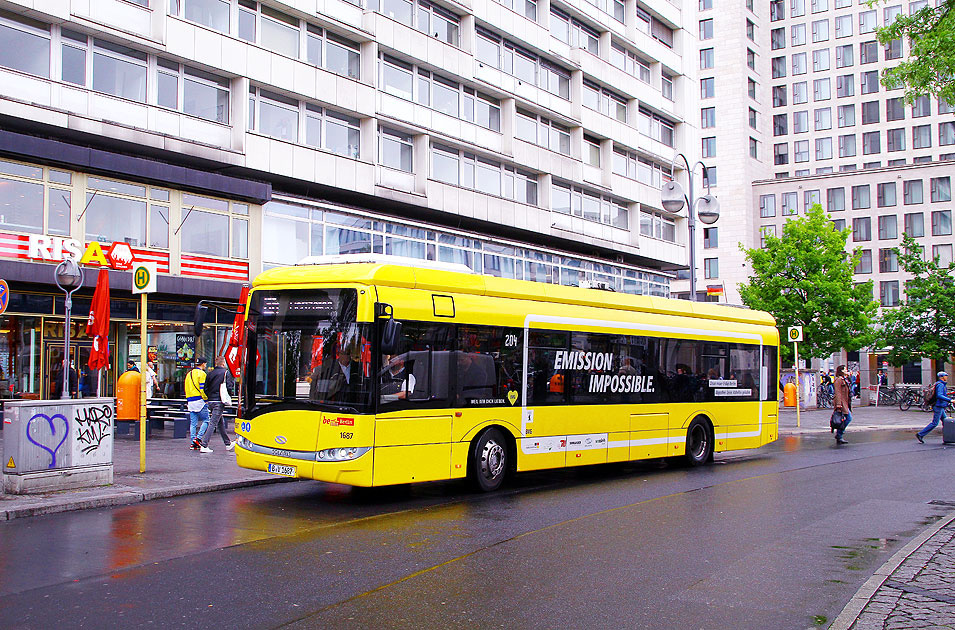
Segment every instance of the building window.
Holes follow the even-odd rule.
[[[829,23],[828,19],[825,19],[812,22],[812,40],[814,43],[818,42],[827,41],[829,38]]]
[[[775,204],[776,200],[775,195],[771,194],[760,196],[760,217],[765,218],[776,217],[776,206]]]
[[[896,206],[897,202],[896,187],[896,182],[888,182],[877,184],[877,203],[878,207],[891,207]],[[882,217],[880,220],[880,238],[884,238],[881,235],[883,226],[882,219],[888,220],[890,217]],[[891,219],[893,227],[893,231],[895,231],[895,216],[891,214]],[[896,238],[896,236],[884,237],[885,238]]]
[[[612,171],[616,174],[635,180],[658,189],[663,182],[672,180],[671,167],[662,165],[647,158],[639,156],[634,152],[615,147],[613,153]]]
[[[854,210],[859,209],[865,209],[870,208],[870,188],[868,184],[852,186],[852,207]]]
[[[941,245],[933,245],[932,250],[932,255],[933,259],[940,268],[947,268],[951,266],[953,262],[953,248],[952,244],[943,244]]]
[[[871,217],[857,217],[853,219],[853,241],[858,242],[871,241]],[[855,186],[853,189],[855,194]]]
[[[700,80],[701,84],[701,98],[704,99],[713,98],[715,95],[715,78],[704,78]]]
[[[704,278],[706,279],[719,278],[719,263],[718,258],[704,258]]]
[[[835,19],[835,38],[841,38],[850,36],[853,34],[852,21],[852,15],[847,14],[838,16]]]
[[[860,73],[861,94],[877,93],[879,90],[879,75],[877,70],[869,71]]]
[[[718,227],[705,227],[703,230],[703,247],[706,249],[718,247]]]
[[[637,126],[639,133],[658,141],[670,147],[674,147],[674,123],[663,117],[653,113],[646,109],[640,108],[638,112]]]
[[[830,69],[830,55],[828,47],[823,49],[813,51],[813,71],[816,72],[828,70]]]
[[[436,145],[432,146],[432,176],[435,180],[479,191],[489,195],[501,197],[529,205],[537,205],[537,180],[536,175],[490,160],[479,157],[472,153],[460,152],[453,148]]]
[[[806,35],[806,24],[797,24],[792,26],[790,31],[791,43],[793,47],[805,45],[807,40]],[[783,28],[778,30],[785,32]]]
[[[753,129],[757,129],[757,112],[753,109],[749,107],[749,126]]]
[[[0,66],[44,78],[50,78],[51,45],[50,28],[47,24],[10,13],[4,12],[0,15]]]
[[[475,57],[480,62],[486,63],[510,75],[562,98],[570,100],[570,73],[558,65],[548,62],[514,43],[478,26],[475,43]]]
[[[808,103],[808,83],[804,81],[803,82],[792,83],[793,95],[793,105]]]
[[[826,137],[824,138],[816,138],[815,142],[816,160],[826,160],[832,158],[832,137]]]
[[[909,213],[904,215],[904,233],[914,238],[923,237],[924,235],[924,218],[922,213]]]
[[[952,235],[952,225],[951,210],[932,211],[932,236],[947,236]]]
[[[815,204],[821,204],[821,191],[817,189],[815,190],[804,190],[804,211],[808,212],[811,207]]]
[[[860,34],[874,32],[877,27],[877,14],[876,10],[872,10],[859,13],[859,30]]]
[[[710,107],[706,108],[701,108],[701,128],[711,128],[715,127],[715,107]]]
[[[774,144],[774,165],[784,165],[789,163],[788,148],[788,143]]]
[[[869,101],[861,104],[862,108],[862,124],[864,125],[878,123],[880,122],[880,103],[877,101]]]
[[[881,152],[880,132],[876,131],[871,132],[862,133],[863,155],[877,154]]]
[[[355,159],[359,158],[360,142],[360,123],[359,119],[308,103],[304,103],[264,90],[252,88],[250,95],[250,129],[267,136],[327,150],[334,153]]]
[[[229,124],[230,90],[230,83],[228,79],[221,78],[201,70],[159,58],[157,62],[157,104],[191,115],[208,120],[225,124]]]
[[[184,211],[183,228],[180,232],[181,250],[188,253],[224,257],[248,258],[248,205],[202,196],[184,193],[182,197],[182,206],[191,208],[187,216]]]
[[[945,177],[931,178],[930,182],[931,198],[931,202],[947,202],[951,201],[951,185],[949,176],[943,176]]]
[[[828,212],[844,211],[846,207],[845,202],[845,189],[841,187],[837,188],[833,188],[827,189],[827,208]]]
[[[886,120],[891,121],[904,120],[905,116],[904,103],[902,96],[901,97],[893,98],[886,99],[885,105],[886,111]]]
[[[902,56],[902,44],[901,40],[897,39],[891,41],[884,46],[884,59],[889,60],[900,59]]]
[[[828,0],[811,0],[811,9],[812,13],[817,13],[829,10],[828,9]]]
[[[872,251],[867,249],[863,250],[860,250],[860,256],[859,261],[854,271],[857,274],[872,274]]]
[[[898,238],[897,221],[897,215],[885,215],[878,218],[878,222],[879,240],[886,240]],[[894,201],[893,203],[889,205],[894,205]]]
[[[716,137],[703,137],[702,140],[702,157],[707,158],[716,156]]]
[[[772,78],[783,78],[787,76],[786,63],[785,55],[780,57],[776,57],[771,60],[771,70]]]
[[[805,0],[790,0],[790,13],[791,17],[799,17],[805,15],[806,11],[806,7]]]
[[[903,183],[903,197],[905,205],[923,204],[923,192],[922,179],[917,180],[908,180]]]
[[[837,109],[837,113],[838,125],[840,128],[854,126],[855,124],[855,112],[854,105],[840,105]]]
[[[899,280],[894,280],[892,281],[880,281],[880,303],[882,307],[895,307],[899,305]]]
[[[773,132],[774,136],[779,136],[788,134],[788,114],[778,114],[773,116]]]
[[[850,44],[836,46],[836,68],[850,67],[854,65],[854,57],[853,46]]]
[[[757,84],[755,80],[751,78],[747,78],[747,90],[749,98],[756,101],[757,95]]]
[[[807,73],[807,53],[804,52],[792,55],[792,72],[793,76]]]
[[[755,42],[756,37],[755,32],[756,27],[754,23],[750,20],[746,18],[746,22],[745,26],[746,30],[746,35],[749,40]]]
[[[585,49],[595,55],[599,55],[599,33],[594,29],[580,22],[552,6],[550,24],[551,32],[553,36],[575,48]]]
[[[381,127],[378,134],[379,146],[379,164],[386,167],[410,173],[413,172],[413,139],[411,135],[399,131]]]
[[[776,225],[768,225],[766,226],[760,226],[760,247],[765,249],[768,241],[770,237],[775,237],[776,233]]]
[[[714,165],[713,167],[705,167],[703,170],[703,186],[711,186],[715,187],[717,184],[717,169]]]
[[[781,200],[781,216],[790,216],[798,214],[798,194],[795,192],[785,192],[780,194]]]
[[[749,142],[749,153],[750,157],[754,159],[758,159],[758,141],[754,138],[750,137]]]
[[[879,250],[879,269],[880,273],[887,273],[898,272],[898,256],[894,248],[883,248]]]
[[[771,21],[779,21],[785,19],[785,0],[770,0],[770,17]]]
[[[706,48],[700,50],[700,69],[712,69],[715,65],[714,48]]]
[[[570,155],[571,136],[569,127],[562,125],[544,117],[540,117],[532,113],[518,109],[515,121],[515,137],[564,155]]]
[[[756,64],[756,54],[752,49],[747,49],[747,67],[755,70]]]
[[[939,145],[944,146],[955,144],[955,122],[941,122],[938,127],[939,133]]]
[[[787,105],[787,89],[785,85],[780,86],[774,86],[772,89],[772,97],[773,107],[781,107]]]
[[[878,63],[878,42],[874,41],[869,42],[864,42],[860,43],[860,64]]]
[[[786,48],[785,35],[785,28],[775,28],[770,31],[770,36],[771,50],[778,50]]]
[[[809,161],[809,140],[794,141],[794,162],[798,163],[807,162]]]
[[[896,129],[890,129],[886,131],[887,143],[887,152],[896,152],[905,150],[905,128],[898,128]]]
[[[814,101],[830,100],[831,96],[830,78],[824,78],[822,79],[817,79],[813,81],[814,97]]]
[[[583,105],[591,109],[622,122],[627,122],[627,100],[621,96],[612,91],[585,80],[583,88]]]
[[[832,128],[831,119],[831,108],[825,107],[827,108],[819,108],[814,111],[814,127],[815,131],[828,130]]]
[[[675,222],[672,218],[656,213],[641,211],[640,216],[640,231],[641,235],[672,243],[676,241],[676,229]]]
[[[839,136],[839,157],[853,157],[857,154],[856,141],[856,137],[853,133],[849,135],[845,135]]]
[[[712,17],[707,19],[701,20],[699,22],[699,40],[708,40],[713,38],[713,21]]]
[[[615,226],[624,229],[628,229],[627,207],[625,202],[620,201],[608,196],[603,196],[569,184],[554,182],[551,193],[551,210],[563,214],[568,214],[588,220]]]

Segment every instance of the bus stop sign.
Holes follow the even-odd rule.
[[[787,337],[790,342],[803,342],[803,326],[793,326],[788,328],[788,332]]]

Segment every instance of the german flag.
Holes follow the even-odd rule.
[[[724,290],[722,285],[707,285],[706,290],[707,288],[707,296],[719,296],[724,294]]]

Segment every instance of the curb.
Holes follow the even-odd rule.
[[[866,431],[916,431],[924,427],[924,424],[912,425],[857,425],[853,424],[847,429],[847,433]],[[779,435],[827,434],[831,432],[828,426],[826,427],[785,427],[778,430]]]
[[[880,587],[905,560],[935,534],[955,520],[955,511],[942,518],[932,526],[925,530],[896,553],[871,576],[856,593],[829,627],[829,630],[847,630],[858,618],[862,611]]]
[[[186,495],[228,490],[269,484],[293,482],[298,479],[270,478],[171,487],[145,491],[117,490],[101,496],[74,500],[66,499],[49,503],[37,504],[4,510],[0,510],[0,521],[95,508],[122,506],[140,502]]]

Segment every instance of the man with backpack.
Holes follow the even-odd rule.
[[[184,377],[184,391],[187,401],[187,407],[190,418],[190,449],[195,450],[202,450],[200,439],[206,428],[209,418],[209,413],[205,388],[206,374],[205,370],[207,363],[206,359],[201,358],[196,361],[194,369],[190,370]],[[207,447],[204,452],[213,452]]]
[[[947,372],[939,371],[937,374],[937,380],[934,386],[932,395],[930,400],[933,404],[933,420],[924,428],[915,435],[919,442],[924,444],[924,437],[933,430],[938,424],[946,419],[945,409],[951,400],[947,395]]]

